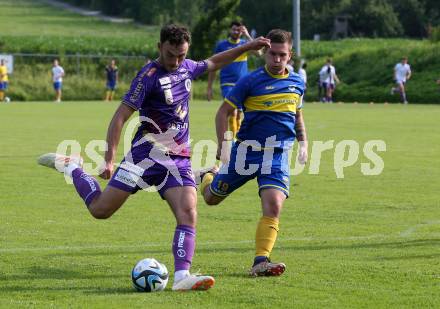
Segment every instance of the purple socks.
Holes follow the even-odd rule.
[[[97,195],[101,194],[101,190],[99,185],[97,181],[91,176],[83,172],[82,168],[78,168],[72,171],[72,176],[73,182],[76,189],[78,193],[88,207]]]
[[[196,232],[195,229],[190,226],[184,225],[178,225],[175,230],[172,248],[175,264],[175,271],[185,270],[189,270],[191,266],[193,256],[195,248],[195,236]]]

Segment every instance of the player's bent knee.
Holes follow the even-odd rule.
[[[210,198],[206,199],[205,198],[205,203],[210,206],[214,206],[219,204],[220,202],[214,199],[208,199]]]
[[[205,194],[204,197],[205,203],[210,206],[214,206],[220,204],[223,200],[224,198],[219,197],[214,195],[210,193],[209,194]]]
[[[192,222],[192,223],[196,222],[197,218],[197,211],[195,207],[191,207],[187,206],[189,207],[183,207],[178,210],[176,214],[178,218],[179,218],[185,221],[186,222]]]
[[[99,203],[92,203],[89,207],[89,211],[94,218],[97,219],[107,219],[111,217],[113,215],[114,211],[113,211],[108,207],[104,207],[106,206]]]
[[[281,205],[280,207],[272,206],[265,211],[264,215],[269,217],[278,218],[280,215],[281,209]]]
[[[106,211],[99,210],[95,211],[91,211],[92,216],[96,219],[107,219],[111,217],[113,213]]]

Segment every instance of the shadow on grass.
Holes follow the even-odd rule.
[[[144,248],[140,245],[139,248],[107,248],[94,249],[86,248],[81,251],[76,250],[74,251],[69,251],[59,252],[51,254],[46,254],[47,258],[58,256],[74,256],[78,257],[87,256],[109,256],[118,255],[139,254],[148,255],[163,254],[167,254],[167,253],[171,254],[171,248],[161,249],[152,249],[148,247]]]
[[[291,251],[296,251],[301,250],[305,251],[326,250],[342,250],[365,249],[379,248],[398,249],[416,247],[423,247],[436,246],[440,245],[440,239],[420,239],[418,240],[406,240],[391,242],[373,242],[353,243],[353,240],[333,240],[332,242],[338,244],[319,243],[319,240],[311,240],[315,244],[305,245],[301,245],[287,244],[281,240],[276,246],[277,249]],[[91,249],[87,248],[82,251],[67,252],[59,252],[45,255],[48,257],[59,256],[103,256],[137,254],[146,254],[150,255],[159,254],[171,254],[170,248],[158,249],[142,248],[141,246],[138,248],[125,248]],[[204,253],[208,253],[212,254],[225,252],[238,253],[244,253],[254,250],[254,245],[250,243],[237,246],[215,245],[201,245],[196,249],[196,254]]]
[[[440,258],[440,254],[426,254],[424,255],[410,255],[394,256],[390,257],[384,256],[377,257],[372,260],[380,261],[383,260],[385,261],[402,260],[408,260],[427,259],[438,259]]]
[[[417,247],[438,246],[440,243],[440,239],[420,239],[418,240],[406,240],[391,242],[360,243],[349,244],[331,245],[326,244],[322,245],[294,246],[281,246],[287,250],[303,250],[307,251],[320,250],[343,250],[360,249],[383,248],[394,249],[392,248],[399,249],[406,248]],[[348,240],[347,242],[352,242]]]
[[[139,293],[134,290],[133,288],[125,287],[102,288],[90,287],[65,286],[59,286],[57,287],[53,286],[49,287],[45,286],[43,287],[39,287],[34,285],[31,289],[32,291],[57,292],[65,291],[66,292],[82,292],[85,294],[92,294],[107,295],[114,294],[118,295],[123,294],[135,294]],[[29,293],[31,287],[27,286],[11,286],[7,287],[2,287],[1,292],[20,292]]]
[[[54,268],[50,267],[31,267],[22,273],[17,275],[4,275],[0,274],[0,281],[16,281],[37,280],[44,279],[61,280],[84,279],[100,279],[98,278],[107,279],[111,278],[118,279],[123,279],[127,277],[127,275],[115,274],[110,273],[102,274],[84,274],[84,272],[76,271],[67,268],[63,269]]]

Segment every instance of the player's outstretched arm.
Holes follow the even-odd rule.
[[[298,110],[295,116],[295,123],[296,139],[298,140],[299,144],[299,154],[298,159],[299,163],[304,164],[307,162],[308,158],[308,144],[306,130],[303,115],[301,110]]]
[[[240,56],[242,54],[249,51],[255,50],[259,50],[265,47],[270,47],[270,40],[263,37],[260,37],[256,39],[239,46],[223,52],[214,55],[207,59],[208,65],[208,70],[209,72],[217,70],[233,62],[233,60]]]
[[[100,177],[104,179],[108,179],[112,176],[114,160],[119,142],[122,129],[125,123],[130,117],[135,110],[127,105],[122,103],[118,108],[115,113],[109,125],[107,133],[107,142],[108,148],[105,154],[105,165]]]
[[[225,140],[225,132],[227,131],[228,127],[228,117],[232,115],[235,109],[235,108],[226,102],[223,102],[223,103],[220,107],[216,115],[216,120],[215,118],[216,126],[216,131],[218,143],[218,145],[216,157],[217,160],[221,160],[226,159],[221,157],[222,153],[222,147],[223,143]]]
[[[246,26],[242,25],[244,26],[241,26],[241,35],[242,35],[249,41],[250,41],[254,40],[250,34],[249,33]],[[251,51],[251,53],[257,56],[262,56],[263,52],[260,48],[259,50],[255,50]]]

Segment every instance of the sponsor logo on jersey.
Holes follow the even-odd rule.
[[[185,82],[185,87],[188,92],[192,91],[191,90],[191,87],[192,83],[190,79],[186,79]]]
[[[170,105],[174,102],[172,93],[171,89],[165,89],[164,92],[166,103]]]
[[[166,76],[167,77],[163,77],[159,79],[159,81],[162,86],[168,84],[172,83],[171,82],[171,81],[170,77]]]

